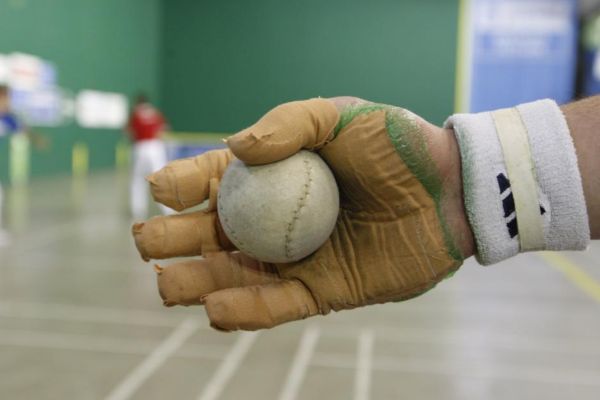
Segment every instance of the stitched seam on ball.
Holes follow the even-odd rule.
[[[240,247],[244,247],[244,242],[239,239],[236,234],[234,229],[231,226],[227,217],[223,216],[221,223],[228,228],[229,233],[227,235],[229,239],[233,241],[236,246]],[[220,199],[222,194],[219,192],[218,197],[218,207],[219,215],[223,215]],[[256,256],[247,250],[243,250],[243,254],[244,253],[256,259]]]
[[[285,237],[285,253],[286,257],[290,259],[293,258],[293,255],[291,247],[292,243],[292,235],[296,227],[297,223],[299,219],[299,215],[301,211],[306,205],[307,199],[309,195],[313,180],[312,175],[312,168],[308,160],[303,160],[307,180],[304,185],[304,190],[296,205],[296,208],[293,213],[292,221],[288,225]]]

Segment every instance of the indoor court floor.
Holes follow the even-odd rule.
[[[256,333],[220,333],[210,329],[202,308],[164,308],[157,294],[152,266],[141,261],[129,235],[131,220],[127,215],[127,176],[109,172],[92,175],[86,180],[55,178],[34,181],[29,187],[6,189],[7,222],[13,233],[13,244],[0,249],[0,399],[172,399],[299,399],[341,399],[482,400],[491,399],[598,400],[600,389],[600,245],[596,242],[587,253],[527,254],[494,266],[482,268],[471,259],[451,278],[418,299],[319,317]]]

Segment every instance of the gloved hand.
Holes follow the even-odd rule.
[[[370,103],[354,98],[314,99],[283,104],[270,111],[254,125],[229,138],[227,142],[229,149],[212,151],[193,158],[175,161],[148,178],[155,200],[180,211],[211,198],[208,210],[171,216],[156,217],[132,227],[137,247],[145,260],[201,255],[205,258],[177,262],[165,268],[157,266],[159,292],[166,306],[203,304],[213,327],[222,330],[256,330],[315,315],[372,304],[404,300],[422,294],[459,268],[463,259],[473,253],[473,238],[463,209],[459,154],[452,131],[440,128],[401,108]],[[249,164],[269,163],[289,156],[303,148],[317,151],[334,172],[340,191],[340,212],[336,227],[328,241],[314,254],[296,263],[278,265],[259,262],[235,250],[220,227],[215,209],[218,181],[234,156]]]

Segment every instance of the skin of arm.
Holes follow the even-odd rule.
[[[566,118],[575,147],[578,160],[578,165],[582,180],[588,215],[591,235],[591,239],[600,239],[600,133],[600,96],[594,96],[562,106],[561,108]]]

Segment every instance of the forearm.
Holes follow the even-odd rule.
[[[595,96],[560,107],[566,118],[569,129],[574,142],[578,160],[578,166],[581,174],[589,221],[591,237],[593,239],[600,239],[600,96]]]

